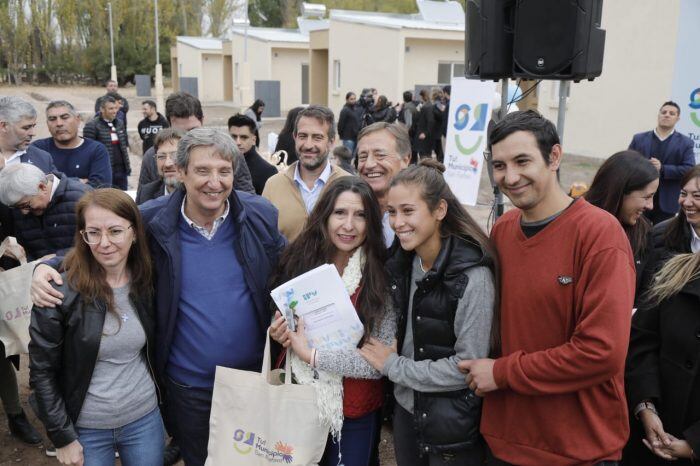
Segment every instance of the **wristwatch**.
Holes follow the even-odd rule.
[[[650,410],[654,414],[658,415],[658,413],[656,409],[654,404],[650,401],[649,400],[645,400],[645,401],[640,402],[635,408],[633,412],[634,417],[639,420],[639,415],[642,411],[646,409]]]

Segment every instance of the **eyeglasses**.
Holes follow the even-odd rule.
[[[107,230],[106,234],[109,241],[116,244],[121,243],[125,240],[127,230],[133,226],[131,224],[128,228],[114,227]],[[100,243],[103,237],[103,231],[91,229],[89,230],[81,230],[80,233],[86,244],[95,245]]]
[[[172,152],[160,152],[156,153],[155,157],[157,161],[162,162],[168,159],[168,158],[174,162],[176,161],[177,150]]]

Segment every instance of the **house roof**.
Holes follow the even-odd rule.
[[[402,14],[345,10],[331,10],[330,15],[331,19],[347,22],[358,23],[395,29],[409,28],[414,29],[442,30],[453,31],[465,31],[465,14],[460,4],[453,1],[443,2],[424,0],[418,0],[419,14]]]
[[[177,41],[187,45],[198,49],[209,50],[222,50],[222,42],[220,39],[200,37],[182,36],[177,36]]]
[[[273,28],[257,27],[248,27],[247,30],[248,36],[257,39],[270,42],[308,43],[309,39],[308,35],[296,29]],[[245,29],[241,27],[237,27],[231,31],[235,34],[241,36],[245,35]]]

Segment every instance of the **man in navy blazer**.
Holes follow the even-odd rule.
[[[650,220],[655,224],[674,216],[678,210],[678,199],[681,187],[680,180],[686,172],[695,165],[695,161],[693,149],[694,145],[690,138],[677,132],[674,128],[680,117],[680,107],[674,101],[666,101],[659,110],[657,127],[653,130],[636,134],[630,144],[628,149],[636,150],[648,158],[660,173],[660,181],[659,188],[654,198],[653,210],[649,214]]]

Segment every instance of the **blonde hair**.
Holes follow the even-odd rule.
[[[668,299],[681,291],[686,284],[700,276],[700,253],[689,253],[677,255],[670,259],[654,277],[652,286],[647,295],[647,298],[650,303],[657,304],[662,301]]]

